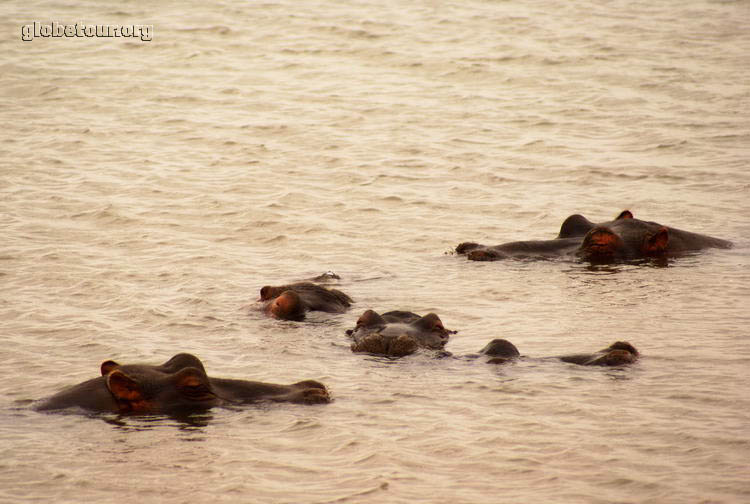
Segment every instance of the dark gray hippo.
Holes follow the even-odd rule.
[[[391,357],[399,357],[411,354],[419,349],[442,350],[447,342],[450,335],[457,332],[445,329],[439,317],[433,313],[422,316],[412,312],[404,311],[391,311],[381,315],[372,310],[367,310],[357,321],[355,328],[345,332],[354,340],[351,346],[352,352],[360,352]]]
[[[593,353],[572,354],[548,358],[585,366],[620,366],[634,363],[639,359],[639,353],[634,346],[627,342],[618,341],[606,348]],[[467,357],[472,358],[486,356],[487,364],[506,364],[521,358],[519,351],[512,343],[504,339],[493,339],[478,353]]]
[[[732,243],[725,240],[666,226],[653,222],[635,219],[630,211],[625,210],[614,220],[597,224],[578,214],[568,217],[563,223],[557,237],[549,240],[521,241],[507,243],[495,246],[486,246],[471,242],[460,243],[456,248],[457,254],[466,254],[469,260],[484,261],[492,261],[510,258],[520,259],[533,258],[538,259],[564,257],[576,258],[601,263],[653,258],[675,257],[690,252],[710,248],[731,248]]]
[[[353,300],[346,294],[339,290],[322,286],[312,282],[307,281],[278,286],[272,286],[268,285],[261,288],[259,302],[263,302],[263,311],[269,316],[280,319],[302,321],[308,311],[321,311],[331,313],[343,313],[350,307]]]
[[[100,365],[101,376],[67,388],[35,404],[34,409],[41,411],[48,411],[78,408],[93,412],[111,412],[125,414],[186,413],[205,410],[218,406],[238,405],[263,401],[286,402],[311,404],[330,402],[330,396],[325,386],[317,381],[308,380],[288,385],[282,385],[235,379],[215,378],[207,376],[202,362],[192,354],[180,353],[160,365],[136,364],[121,365],[111,359]]]
[[[618,341],[603,349],[593,353],[575,354],[556,357],[565,362],[587,366],[619,366],[633,363],[637,361],[640,355],[636,348],[628,342],[624,342]]]

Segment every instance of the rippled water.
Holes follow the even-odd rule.
[[[467,1],[457,2],[161,2],[110,6],[97,2],[13,2],[0,4],[0,119],[0,215],[4,229],[0,260],[3,378],[0,382],[0,500],[10,502],[452,502],[743,502],[750,499],[749,301],[750,161],[750,7],[746,1],[635,2]],[[335,402],[321,406],[276,405],[216,410],[190,418],[49,415],[29,411],[29,402],[96,375],[102,360],[161,363],[182,350],[199,355],[212,375],[286,383],[311,378],[328,384]],[[633,265],[598,267],[561,261],[473,263],[449,252],[462,240],[490,243],[555,236],[562,220],[572,212],[607,221],[626,207],[641,218],[733,240],[736,248],[681,258],[664,267]],[[458,357],[476,351],[495,336],[510,339],[529,358],[505,367],[418,355],[392,361],[352,354],[344,333],[367,308],[435,311],[455,334],[446,347]],[[307,278],[332,269],[356,303],[347,315],[314,316],[302,324],[262,318],[254,303],[260,286]],[[22,26],[34,23],[153,24],[153,40],[92,38],[21,38]],[[596,350],[620,338],[634,343],[644,357],[628,369],[589,369],[535,357]]]

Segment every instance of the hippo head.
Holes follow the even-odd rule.
[[[584,365],[611,366],[619,366],[633,363],[637,361],[640,355],[637,349],[631,344],[627,342],[617,341],[608,347],[597,352],[591,359],[584,363]]]
[[[387,312],[381,315],[372,310],[367,310],[357,321],[355,328],[346,332],[354,339],[351,347],[353,352],[362,352],[397,357],[408,355],[415,352],[419,348],[439,350],[444,347],[451,334],[456,332],[445,329],[439,317],[432,312],[422,317],[412,312],[398,311]]]
[[[114,361],[105,361],[101,366],[101,372],[106,385],[114,400],[120,413],[153,413],[184,410],[203,410],[219,405],[222,401],[214,392],[200,360],[189,354],[179,354],[160,366],[132,365],[121,365]]]
[[[585,235],[578,254],[585,259],[596,262],[606,262],[627,259],[664,256],[668,252],[669,238],[669,229],[658,224],[634,219],[631,211],[625,210],[614,221],[593,227]]]

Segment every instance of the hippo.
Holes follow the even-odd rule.
[[[639,357],[639,353],[635,347],[629,343],[618,341],[603,349],[595,353],[566,355],[557,357],[557,359],[570,363],[587,366],[618,366],[634,363]]]
[[[353,301],[349,296],[339,290],[325,287],[308,281],[279,286],[265,286],[261,288],[259,301],[264,303],[263,310],[267,315],[279,319],[299,321],[304,319],[307,311],[320,311],[332,313],[343,313],[348,309]]]
[[[208,377],[200,359],[189,353],[179,353],[161,365],[135,364],[121,365],[110,359],[100,365],[101,376],[67,388],[48,398],[37,402],[34,407],[37,411],[51,411],[77,407],[90,412],[130,414],[187,413],[206,410],[213,407],[243,404],[263,401],[286,402],[310,404],[331,402],[326,386],[316,381],[308,380],[288,385],[282,385],[244,380]]]
[[[448,340],[450,334],[457,332],[445,329],[439,317],[433,313],[422,316],[412,312],[404,311],[390,311],[381,315],[372,310],[367,310],[357,321],[355,328],[345,332],[354,340],[351,346],[352,352],[361,352],[392,357],[399,357],[411,354],[421,348],[435,350],[442,350]]]
[[[596,224],[578,214],[570,216],[564,221],[556,238],[549,240],[521,241],[507,243],[495,246],[486,246],[471,242],[460,243],[456,248],[457,254],[466,254],[469,260],[490,261],[505,259],[575,257],[592,262],[602,263],[653,258],[675,257],[683,254],[708,248],[732,248],[732,243],[726,240],[673,228],[653,222],[636,219],[629,210],[624,210],[612,221]]]
[[[639,358],[639,353],[634,346],[627,342],[618,341],[606,348],[594,353],[578,354],[567,355],[548,358],[585,366],[619,366],[633,363]],[[488,364],[506,364],[521,358],[519,351],[512,343],[504,339],[492,339],[479,353],[466,356],[472,359],[486,355]]]

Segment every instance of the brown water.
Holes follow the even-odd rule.
[[[746,1],[488,2],[212,2],[11,2],[0,3],[0,114],[1,324],[0,502],[261,502],[265,503],[412,502],[738,503],[750,501],[750,253],[750,4]],[[28,409],[29,402],[96,375],[102,360],[159,363],[184,350],[200,356],[211,375],[281,382],[318,378],[329,386],[335,402],[321,406],[278,405],[216,410],[187,422],[169,418],[39,414]],[[476,263],[445,253],[467,239],[489,243],[554,236],[566,215],[579,212],[596,221],[609,220],[626,207],[645,219],[734,240],[737,247],[674,260],[666,268],[630,265],[598,267],[560,261]],[[419,355],[393,361],[351,354],[345,332],[367,308],[435,311],[456,334],[446,348],[458,356],[476,351],[494,337],[508,338],[530,358],[594,350],[627,339],[641,350],[643,359],[629,369],[594,369],[532,358],[506,367]],[[329,269],[343,277],[337,286],[357,300],[350,313],[296,323],[267,320],[252,306],[260,286],[311,277]],[[120,38],[21,38],[22,26],[38,22],[154,25],[151,42]]]

